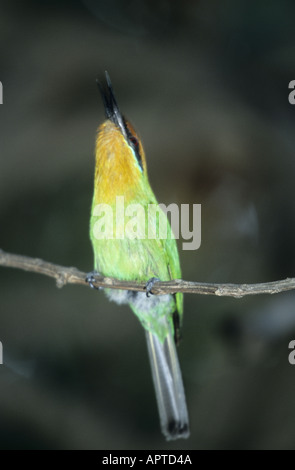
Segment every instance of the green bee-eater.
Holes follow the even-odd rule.
[[[178,341],[183,311],[183,294],[154,296],[149,294],[155,280],[167,281],[181,277],[181,272],[177,247],[166,215],[160,211],[161,215],[149,210],[149,205],[158,208],[157,201],[149,183],[144,152],[142,145],[132,126],[122,115],[117,104],[109,77],[106,72],[106,83],[99,85],[105,107],[106,121],[99,127],[96,142],[96,158],[94,192],[90,224],[90,235],[94,252],[94,266],[96,271],[103,275],[123,280],[147,281],[147,292],[136,292],[124,290],[105,289],[108,298],[120,304],[127,303],[143,325],[145,330],[162,431],[167,440],[189,437],[188,416],[182,378],[175,345]],[[125,209],[132,203],[132,211],[137,208],[136,229],[130,237],[130,219],[134,228],[134,223],[126,213],[116,215],[119,200],[124,201]],[[159,222],[163,217],[167,236],[158,237]],[[113,216],[104,219],[105,225],[102,233],[97,229],[102,228],[102,213]],[[91,272],[87,279],[91,286]]]

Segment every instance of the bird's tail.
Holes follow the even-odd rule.
[[[149,354],[152,372],[158,407],[160,417],[161,429],[167,440],[171,440],[189,437],[189,426],[188,415],[183,384],[174,339],[171,332],[165,339],[163,343],[152,333],[146,330],[146,335]]]

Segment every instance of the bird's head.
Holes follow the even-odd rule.
[[[110,199],[115,195],[124,194],[134,186],[138,186],[142,180],[146,177],[146,164],[144,151],[140,140],[131,124],[125,118],[121,113],[114,94],[110,78],[107,72],[105,72],[106,79],[103,83],[97,80],[97,83],[101,93],[105,110],[106,121],[99,126],[96,142],[96,171],[95,178],[97,189],[105,194]]]

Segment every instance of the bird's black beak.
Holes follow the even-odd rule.
[[[105,110],[106,118],[111,120],[121,131],[126,140],[127,138],[127,131],[125,121],[121,113],[119,108],[114,94],[112,85],[109,74],[105,70],[105,75],[106,81],[102,82],[97,79],[96,81],[101,94]]]

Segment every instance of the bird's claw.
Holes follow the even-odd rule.
[[[155,283],[160,282],[160,279],[155,277],[154,277],[150,279],[149,279],[145,286],[146,294],[147,297],[151,297],[149,296],[154,294],[151,292],[153,287]]]
[[[102,287],[97,287],[93,284],[96,280],[95,276],[99,276],[101,274],[96,271],[91,271],[93,272],[89,272],[86,277],[85,280],[89,285],[92,289],[100,290],[101,288]]]

